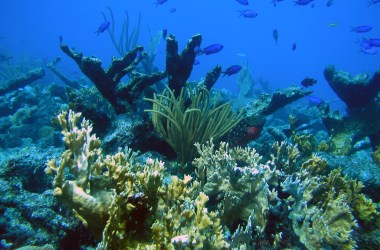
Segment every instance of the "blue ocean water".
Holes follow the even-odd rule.
[[[71,79],[79,79],[84,77],[77,64],[60,49],[60,38],[66,44],[87,56],[95,56],[101,59],[104,67],[109,66],[113,57],[120,57],[113,44],[107,31],[97,34],[98,27],[104,23],[103,12],[111,22],[109,8],[113,11],[115,31],[118,35],[128,12],[130,29],[135,28],[141,16],[139,39],[137,43],[147,49],[153,36],[165,29],[169,35],[174,35],[181,51],[192,36],[199,33],[203,36],[202,48],[212,44],[221,44],[225,47],[219,53],[198,56],[199,65],[195,65],[188,81],[199,81],[218,64],[224,69],[236,64],[248,65],[254,81],[267,81],[272,90],[283,89],[294,85],[302,88],[301,81],[307,77],[317,80],[316,84],[307,88],[313,90],[311,101],[315,103],[321,98],[336,109],[344,112],[346,106],[336,95],[322,75],[326,65],[333,64],[338,71],[346,71],[353,75],[361,73],[372,75],[380,68],[380,48],[374,47],[375,55],[362,53],[358,42],[362,39],[380,39],[380,2],[369,6],[367,0],[348,1],[338,0],[315,0],[304,6],[295,5],[293,0],[279,1],[276,5],[270,0],[249,0],[247,7],[234,0],[168,0],[160,5],[153,0],[79,0],[56,1],[46,0],[0,0],[0,56],[11,57],[0,64],[0,73],[8,66],[22,66],[23,73],[32,67],[43,66],[47,75],[34,85],[23,87],[0,97],[0,194],[0,249],[11,249],[25,245],[43,245],[51,241],[63,245],[56,249],[84,249],[71,247],[73,243],[95,245],[100,239],[93,239],[66,206],[54,196],[51,186],[52,178],[44,173],[47,160],[59,157],[65,148],[57,121],[52,119],[60,110],[68,108],[65,88],[56,88],[56,85],[65,86],[45,65],[60,56],[59,69]],[[349,136],[357,140],[354,157],[324,154],[331,168],[345,167],[343,172],[373,184],[364,191],[378,202],[380,198],[376,191],[380,184],[378,165],[373,164],[368,128],[364,126],[363,135],[354,131]],[[131,144],[140,150],[144,145],[149,154],[151,148],[167,150],[164,146],[141,140],[134,145],[131,139],[145,139],[140,115],[120,115],[111,126],[118,127],[113,134],[104,106],[100,103],[84,103],[94,115],[101,108],[100,126],[96,128],[100,138],[107,133],[111,134],[104,143],[109,151]],[[284,112],[268,117],[268,124],[261,136],[261,151],[267,151],[266,145],[277,138],[266,132],[272,127],[284,132],[289,130],[287,126],[289,113],[302,106],[296,104]],[[328,137],[327,129],[323,126],[314,104],[311,108],[305,106],[297,115],[308,112],[309,120],[300,122],[299,131],[312,127],[318,141]],[[215,88],[228,90],[238,94],[238,74],[218,78]],[[166,42],[162,37],[156,49],[155,66],[160,70],[165,70]],[[245,18],[239,12],[252,9],[258,14],[253,18]],[[352,32],[352,27],[371,26],[371,30],[365,33]],[[275,29],[278,33],[278,41],[272,36]],[[378,135],[378,123],[372,132]],[[98,128],[110,129],[105,132]],[[109,123],[101,124],[105,119]],[[44,88],[45,84],[52,88]],[[214,198],[218,202],[219,196]]]
[[[317,80],[318,84],[312,88],[315,95],[331,101],[336,97],[323,77],[323,69],[329,64],[334,64],[337,69],[355,74],[363,72],[371,74],[380,67],[380,52],[374,55],[369,55],[359,52],[359,46],[356,42],[361,38],[380,38],[379,16],[380,3],[369,6],[367,1],[349,1],[335,0],[330,7],[326,6],[327,0],[316,0],[305,6],[294,5],[293,1],[279,1],[275,7],[269,0],[261,1],[250,1],[247,7],[234,0],[170,0],[158,6],[152,1],[92,1],[88,0],[78,1],[50,1],[46,0],[34,1],[19,1],[3,0],[0,4],[0,37],[0,46],[5,47],[14,58],[27,56],[47,60],[60,55],[68,70],[74,72],[78,70],[72,61],[60,51],[58,37],[62,36],[66,43],[87,55],[94,55],[102,59],[104,65],[108,65],[113,57],[117,54],[106,32],[97,36],[94,32],[103,21],[102,12],[107,14],[107,7],[111,7],[115,16],[115,30],[121,29],[126,10],[129,14],[131,29],[136,23],[141,14],[141,29],[138,43],[146,47],[150,44],[150,31],[154,35],[162,29],[167,29],[169,34],[174,34],[179,43],[181,50],[192,35],[199,33],[203,36],[202,46],[218,43],[225,45],[220,53],[199,58],[200,64],[194,67],[190,80],[199,80],[218,63],[225,69],[230,65],[248,62],[254,79],[262,78],[268,81],[273,89],[288,87],[293,84],[300,86],[300,82],[307,76]],[[216,88],[226,88],[236,92],[236,75],[219,79]],[[156,65],[162,70],[165,66],[165,44],[163,39],[157,50]],[[369,25],[373,28],[370,32],[362,34],[351,32],[351,26]],[[250,9],[258,13],[256,18],[244,18],[236,11]],[[279,36],[277,45],[271,34],[274,29],[278,30]],[[293,42],[297,45],[296,51],[292,51]]]

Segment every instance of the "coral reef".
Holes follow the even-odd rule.
[[[348,108],[356,108],[365,107],[374,103],[374,98],[376,98],[380,90],[380,71],[375,72],[371,79],[366,73],[359,74],[355,76],[351,76],[349,73],[341,71],[337,71],[333,65],[330,65],[325,68],[324,73],[325,78],[328,82],[331,87],[338,96],[342,100],[346,103]]]
[[[45,75],[45,71],[41,68],[36,68],[26,73],[16,77],[0,83],[0,95],[2,95],[6,93],[23,87],[37,80],[41,79]]]
[[[354,234],[358,227],[372,231],[379,227],[370,225],[379,221],[379,211],[375,204],[362,193],[362,184],[341,175],[339,168],[330,172],[327,161],[318,155],[302,156],[296,146],[283,142],[273,144],[271,158],[267,161],[252,148],[230,147],[226,142],[221,142],[218,148],[211,142],[195,144],[200,156],[193,161],[196,179],[186,175],[182,179],[168,173],[163,162],[148,157],[143,164],[137,161],[136,154],[129,149],[112,155],[103,155],[99,139],[92,135],[92,126],[84,118],[79,127],[80,115],[70,111],[59,114],[59,119],[67,148],[62,154],[58,165],[55,159],[49,161],[46,172],[54,176],[54,195],[74,209],[75,213],[89,229],[102,239],[98,246],[99,249],[175,249],[180,248],[201,249],[254,248],[265,245],[274,248],[301,248],[316,249],[327,248],[354,249],[359,241]]]
[[[199,249],[206,247],[212,249],[219,249],[228,247],[222,236],[222,229],[217,214],[208,212],[205,206],[208,199],[206,195],[192,190],[198,190],[199,185],[195,182],[188,186],[191,177],[185,177],[184,181],[172,176],[170,183],[164,183],[164,164],[149,158],[143,166],[134,161],[136,156],[130,149],[113,155],[107,155],[104,159],[99,148],[100,142],[91,132],[93,127],[84,119],[78,127],[80,114],[71,111],[61,113],[58,118],[62,127],[63,139],[68,149],[62,154],[58,166],[55,159],[50,160],[45,171],[54,177],[54,194],[74,209],[76,215],[97,235],[103,238],[98,249],[132,249],[148,247],[159,248],[163,247],[172,248],[176,245]],[[68,178],[65,173],[67,167],[75,179]]]
[[[136,47],[127,53],[120,59],[113,58],[111,65],[105,70],[101,67],[101,60],[95,57],[86,57],[62,43],[61,46],[62,51],[65,53],[77,63],[81,70],[95,85],[104,98],[108,100],[118,114],[125,113],[128,109],[129,105],[133,105],[136,100],[141,94],[144,89],[166,77],[166,73],[164,72],[153,73],[149,75],[139,74],[133,74],[133,76],[127,85],[119,84],[122,78],[126,75],[131,73],[135,69],[137,65],[143,58],[145,53],[140,45]]]

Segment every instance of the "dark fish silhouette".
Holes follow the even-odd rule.
[[[235,0],[242,5],[248,5],[248,3],[249,5],[248,0]]]
[[[240,14],[240,16],[242,16],[246,18],[254,18],[259,14],[253,10],[237,10]]]
[[[97,33],[98,36],[101,32],[102,33],[108,29],[110,25],[110,22],[109,21],[105,21],[105,22],[101,24],[98,28],[98,30],[93,33]]]
[[[277,45],[278,38],[279,34],[278,36],[278,30],[276,29],[274,29],[272,33],[274,39]]]
[[[176,12],[176,7],[175,9],[174,7],[170,9],[169,12],[170,13],[172,14]]]
[[[158,0],[155,2],[156,6],[157,8],[158,6],[163,4],[169,0]]]
[[[296,43],[293,43],[292,46],[292,51],[295,51],[297,47]]]
[[[312,78],[306,77],[306,78],[302,80],[301,84],[305,87],[309,87],[312,86],[317,83],[317,80],[316,80]]]
[[[294,5],[298,5],[303,6],[307,5],[315,0],[298,0],[294,2]]]
[[[223,49],[224,47],[223,45],[219,44],[213,44],[205,48],[200,50],[199,55],[203,54],[208,55],[217,53]]]
[[[233,65],[229,67],[228,67],[225,71],[221,72],[225,74],[221,77],[227,76],[225,75],[230,76],[239,72],[242,68],[240,65]]]
[[[360,33],[365,33],[370,31],[371,29],[372,31],[372,27],[367,25],[361,25],[363,26],[351,27],[351,31],[353,32]]]

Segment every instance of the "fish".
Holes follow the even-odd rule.
[[[248,0],[235,0],[242,5],[248,5],[249,4]]]
[[[162,36],[164,40],[166,39],[167,35],[167,29],[163,29],[162,32]]]
[[[316,80],[312,78],[307,77],[303,79],[301,83],[301,85],[305,86],[303,87],[308,87],[312,86],[317,83],[317,80]]]
[[[273,3],[274,7],[276,7],[278,2],[282,2],[284,0],[274,0],[270,3]]]
[[[101,32],[102,33],[108,29],[110,25],[110,22],[109,21],[105,21],[105,22],[101,24],[98,28],[98,30],[93,33],[97,33],[98,36]]]
[[[331,23],[327,25],[330,27],[335,27],[339,24],[335,23]]]
[[[246,18],[254,18],[259,14],[253,10],[248,9],[246,10],[237,10],[240,14],[240,16],[242,16]]]
[[[175,13],[177,9],[173,7],[174,8],[170,8],[169,11],[169,13],[173,14],[174,13]]]
[[[328,0],[326,3],[326,5],[327,7],[331,7],[333,5],[334,1],[335,0]]]
[[[309,4],[315,0],[296,0],[295,2],[294,0],[294,5],[305,6]]]
[[[295,51],[297,47],[296,43],[293,43],[292,46],[292,51]]]
[[[380,3],[380,0],[371,0],[367,1],[368,3],[368,7],[374,4],[379,3]]]
[[[157,8],[158,6],[163,4],[169,0],[158,0],[155,2],[156,6]]]
[[[365,39],[368,41],[369,45],[371,45],[373,47],[380,47],[380,39],[374,38],[370,39]]]
[[[320,98],[319,98],[315,96],[306,96],[306,98],[310,103],[318,105],[325,103],[325,101]]]
[[[221,73],[225,74],[221,77],[227,76],[225,75],[230,76],[239,72],[242,68],[240,65],[233,65],[229,67],[226,70],[221,72]]]
[[[372,31],[372,27],[367,25],[361,25],[363,26],[351,27],[351,31],[353,32],[360,33],[365,33],[370,31],[371,29]]]
[[[278,37],[278,30],[276,29],[274,29],[272,33],[274,39],[277,45]]]
[[[219,44],[213,44],[209,46],[207,46],[207,47],[200,50],[198,54],[200,55],[203,54],[208,55],[217,53],[223,49],[224,47],[223,45]],[[197,49],[198,50],[197,48],[194,48],[194,52]],[[197,54],[196,51],[195,53]]]

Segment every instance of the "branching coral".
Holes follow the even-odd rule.
[[[169,89],[164,90],[162,94],[158,95],[154,95],[153,99],[144,98],[153,103],[153,108],[145,111],[152,113],[152,121],[156,130],[163,138],[173,148],[177,155],[178,160],[182,166],[194,159],[197,151],[194,145],[195,142],[204,143],[212,138],[216,140],[225,134],[238,124],[242,118],[242,114],[235,116],[231,108],[229,103],[224,104],[219,106],[211,105],[208,91],[204,87],[199,87],[193,91],[187,88],[183,88],[177,99],[174,92]],[[189,99],[190,103],[186,103]]]
[[[60,158],[59,163],[54,159],[48,162],[46,172],[54,177],[54,195],[73,208],[76,215],[98,236],[103,238],[97,249],[174,249],[176,245],[198,249],[204,248],[211,249],[220,249],[227,248],[228,244],[223,240],[223,232],[216,212],[209,213],[205,205],[209,197],[199,191],[199,186],[196,182],[190,183],[191,178],[187,176],[183,181],[177,177],[173,176],[170,183],[164,183],[164,163],[150,158],[143,164],[139,164],[136,160],[136,154],[129,150],[104,157],[100,148],[100,140],[91,134],[92,130],[91,124],[85,119],[78,125],[80,114],[70,111],[62,113],[57,117],[62,127],[63,139],[67,147]],[[66,172],[68,168],[70,175]]]

